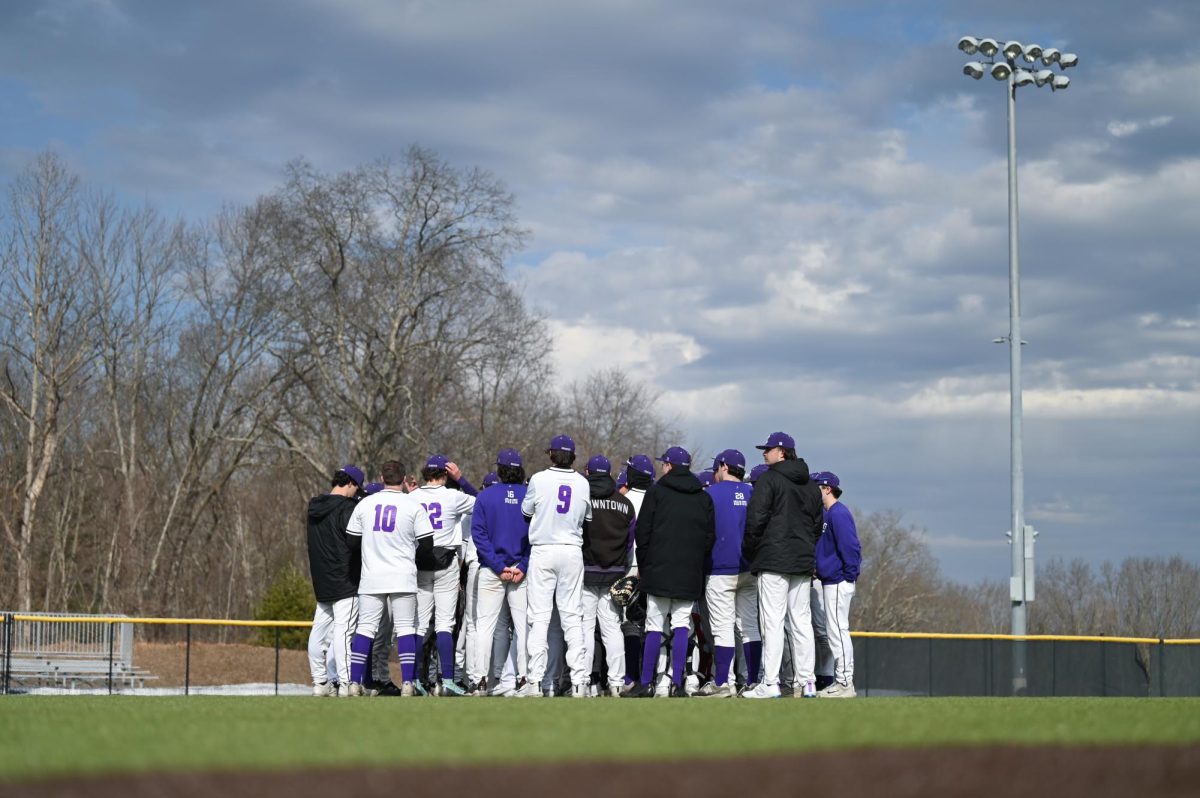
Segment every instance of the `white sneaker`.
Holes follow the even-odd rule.
[[[817,695],[823,698],[856,698],[856,692],[853,684],[843,684],[835,682]]]
[[[742,693],[742,698],[753,699],[758,699],[781,698],[781,693],[780,688],[777,683],[776,685],[759,684],[753,688],[749,689]]]
[[[654,698],[665,698],[669,697],[669,693],[671,682],[669,675],[663,674],[658,678],[654,691]]]
[[[318,683],[314,684],[312,693],[314,697],[327,697],[336,696],[337,692],[337,688],[335,683],[326,681],[328,682]]]
[[[737,696],[732,686],[728,683],[721,685],[717,685],[711,682],[705,684],[697,694],[699,697],[710,698],[730,698]]]
[[[530,682],[528,682],[519,689],[513,691],[509,696],[512,698],[542,698],[544,695],[539,685]]]
[[[401,686],[401,697],[412,697],[416,694],[414,682],[410,681],[404,681]]]
[[[817,692],[815,686],[815,682],[811,681],[807,681],[800,692],[795,693],[796,697],[805,698],[817,698]]]
[[[694,696],[700,688],[699,678],[695,673],[686,675],[684,685],[687,695]]]
[[[342,698],[349,697],[362,697],[364,693],[362,685],[358,683],[350,682],[349,684],[339,685],[337,695]]]
[[[512,695],[516,690],[516,685],[509,683],[501,683],[489,689],[488,695],[492,697],[507,697]]]
[[[607,689],[607,695],[614,698],[619,698],[624,687],[620,685],[610,685]]]
[[[572,685],[571,697],[576,698],[588,698],[592,697],[589,685],[580,684]]]

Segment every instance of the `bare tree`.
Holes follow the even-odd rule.
[[[933,621],[933,608],[942,588],[937,563],[925,539],[924,531],[902,523],[900,512],[888,511],[855,516],[863,554],[863,566],[852,610],[852,628],[876,631],[939,631],[928,628]]]
[[[682,435],[657,409],[658,396],[647,385],[636,380],[617,367],[592,372],[585,379],[573,382],[567,388],[561,425],[572,432],[582,450],[591,453],[603,453],[622,461],[636,453],[661,453],[666,447],[680,442]]]

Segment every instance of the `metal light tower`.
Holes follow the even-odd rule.
[[[1000,42],[994,39],[965,36],[958,41],[958,48],[968,55],[980,55],[989,60],[968,62],[963,68],[964,74],[977,80],[987,71],[997,80],[1007,82],[1009,253],[1009,333],[1006,339],[1009,345],[1010,361],[1011,526],[1012,562],[1010,593],[1012,604],[1012,635],[1019,636],[1027,635],[1027,603],[1033,599],[1033,530],[1025,526],[1022,433],[1021,347],[1020,312],[1016,138],[1016,90],[1023,85],[1050,86],[1053,91],[1068,88],[1069,78],[1050,69],[1056,63],[1060,69],[1074,67],[1079,62],[1076,55],[1034,45],[1025,46],[1016,41]],[[1024,641],[1013,641],[1013,694],[1022,696],[1027,690],[1026,652]],[[1020,67],[1019,62],[1035,67],[1039,59],[1043,69]]]

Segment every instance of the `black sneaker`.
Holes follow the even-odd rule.
[[[402,693],[401,688],[390,681],[377,685],[378,689],[378,695],[385,697],[400,697]]]
[[[621,698],[649,698],[653,697],[654,691],[651,686],[635,682],[621,694]]]
[[[669,688],[668,698],[689,698],[684,685],[676,685],[673,681]]]

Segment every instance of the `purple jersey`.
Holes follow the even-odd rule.
[[[521,510],[521,503],[526,493],[526,485],[498,483],[478,494],[472,516],[471,531],[481,565],[490,569],[498,575],[508,566],[515,565],[527,574],[530,551],[529,524]]]
[[[720,575],[735,575],[748,570],[748,563],[742,556],[742,545],[748,504],[753,490],[752,485],[742,482],[722,481],[713,484],[706,489],[713,501],[715,518],[716,540],[706,564],[706,573]]]
[[[850,510],[839,501],[824,511],[824,527],[816,545],[816,575],[825,584],[857,581],[861,564],[861,549],[854,520]]]

